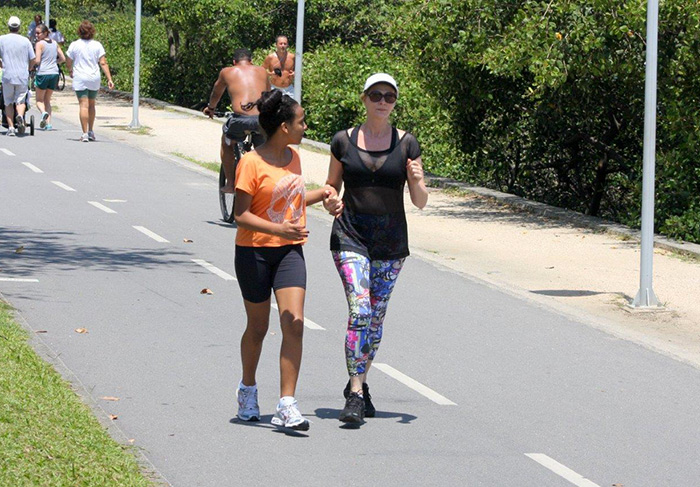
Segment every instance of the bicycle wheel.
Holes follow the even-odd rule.
[[[59,69],[59,76],[57,88],[57,91],[63,91],[65,87],[65,75],[63,71]]]
[[[225,193],[220,190],[226,185],[226,178],[223,163],[220,168],[219,181],[219,196],[222,219],[228,223],[234,223],[234,215],[235,193]],[[235,157],[233,171],[234,176],[238,162],[240,160],[242,153],[239,143],[235,143],[233,146]]]

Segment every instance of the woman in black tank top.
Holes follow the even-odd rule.
[[[333,222],[330,247],[345,290],[349,308],[348,328],[345,341],[346,363],[350,379],[344,391],[346,402],[339,419],[348,423],[361,423],[364,417],[373,417],[375,412],[365,378],[381,341],[384,316],[392,290],[405,259],[409,255],[407,227],[403,201],[403,190],[407,182],[411,201],[416,207],[422,208],[427,204],[428,194],[424,181],[419,144],[413,135],[397,129],[390,124],[390,117],[398,96],[398,88],[395,80],[388,74],[380,73],[368,77],[361,96],[368,117],[361,126],[338,132],[331,143],[331,158],[327,183],[339,192],[345,184],[345,192],[342,199],[343,211]],[[330,211],[339,203],[334,197],[323,202]]]

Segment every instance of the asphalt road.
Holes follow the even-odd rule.
[[[19,138],[0,137],[0,290],[42,340],[65,364],[105,412],[118,416],[115,425],[140,448],[167,481],[178,487],[244,485],[336,485],[599,486],[700,486],[700,370],[609,335],[532,302],[412,256],[408,259],[389,306],[382,348],[369,381],[378,414],[359,429],[345,429],[337,420],[346,378],[343,351],[346,304],[328,249],[329,221],[318,211],[309,211],[310,241],[305,247],[309,279],[304,358],[297,396],[302,412],[313,422],[307,434],[280,431],[269,424],[278,396],[278,355],[281,333],[273,316],[258,375],[263,421],[253,424],[237,423],[234,391],[240,377],[239,342],[246,318],[233,270],[234,227],[220,222],[215,179],[104,137],[88,144],[78,143],[79,128],[55,120],[56,131]],[[204,287],[213,290],[212,296],[199,294]]]

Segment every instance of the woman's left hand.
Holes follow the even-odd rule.
[[[418,182],[422,180],[424,176],[423,168],[421,163],[417,160],[408,159],[406,167],[407,167],[407,173],[409,181]]]

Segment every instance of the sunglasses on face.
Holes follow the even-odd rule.
[[[372,102],[377,103],[383,98],[388,104],[392,104],[396,102],[398,96],[394,92],[390,92],[382,93],[378,91],[373,91],[368,93],[368,97]]]

